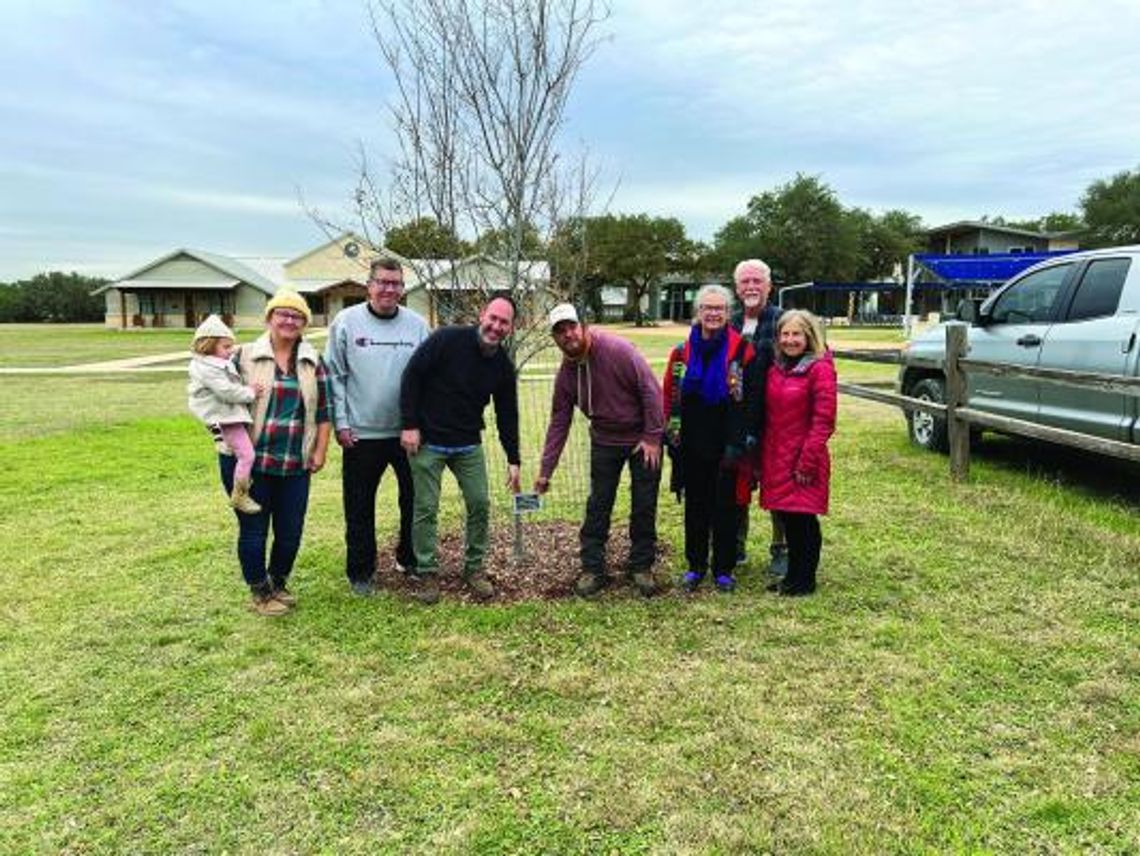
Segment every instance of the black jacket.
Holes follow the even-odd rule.
[[[483,411],[493,397],[499,438],[509,464],[519,464],[519,426],[516,375],[512,361],[500,346],[492,355],[485,355],[479,346],[477,327],[471,326],[441,328],[430,335],[417,349],[403,372],[400,402],[403,429],[419,428],[423,444],[451,447],[479,445],[484,426]]]

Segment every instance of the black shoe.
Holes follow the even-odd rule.
[[[780,582],[777,590],[779,595],[785,597],[798,597],[809,596],[815,592],[815,585],[807,586],[788,586],[785,582]]]
[[[375,588],[370,580],[355,580],[350,582],[351,591],[354,596],[367,598],[372,596],[375,592]]]

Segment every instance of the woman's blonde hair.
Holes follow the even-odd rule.
[[[805,334],[807,345],[806,350],[816,356],[820,356],[826,351],[826,340],[820,319],[809,311],[801,309],[791,309],[784,312],[777,321],[775,333],[777,351],[780,332],[789,324],[794,322]]]

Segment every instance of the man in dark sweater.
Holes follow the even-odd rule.
[[[484,407],[493,398],[499,439],[508,460],[508,485],[515,494],[519,491],[519,427],[515,367],[501,345],[512,332],[516,311],[514,302],[508,295],[496,295],[484,306],[476,326],[446,327],[435,331],[414,353],[403,374],[400,401],[402,426],[401,443],[410,458],[414,487],[413,542],[419,585],[418,598],[428,604],[439,600],[437,544],[437,523],[442,472],[445,466],[454,473],[463,496],[466,512],[466,543],[463,577],[470,590],[482,600],[494,596],[494,586],[482,569],[488,541],[489,502],[487,472],[481,440]]]
[[[775,325],[783,311],[769,301],[772,284],[769,265],[758,259],[750,259],[739,262],[734,271],[735,288],[740,307],[732,319],[732,327],[757,349],[772,349]],[[772,542],[769,548],[771,559],[767,572],[781,578],[787,573],[787,547],[783,527],[774,513],[771,517]],[[749,527],[749,504],[740,508],[737,521],[737,564],[747,561],[746,546]]]
[[[580,534],[581,573],[575,588],[582,597],[595,594],[609,582],[605,566],[605,551],[618,484],[627,461],[631,475],[631,496],[629,573],[642,595],[650,596],[658,589],[651,570],[656,554],[656,514],[664,417],[661,387],[644,357],[627,340],[581,325],[574,306],[562,303],[550,312],[551,335],[565,357],[555,379],[551,418],[534,491],[545,494],[568,436],[575,405],[590,419],[591,450],[590,493]]]

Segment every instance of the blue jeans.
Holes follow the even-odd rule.
[[[249,586],[262,586],[270,581],[277,587],[283,587],[291,572],[301,541],[309,496],[310,476],[308,472],[293,476],[267,475],[254,471],[250,496],[263,507],[261,512],[253,515],[235,512],[239,525],[237,552],[244,579]],[[226,455],[219,455],[219,466],[222,483],[228,495],[232,490],[236,458]],[[273,532],[273,544],[266,566],[266,546],[271,525]]]

